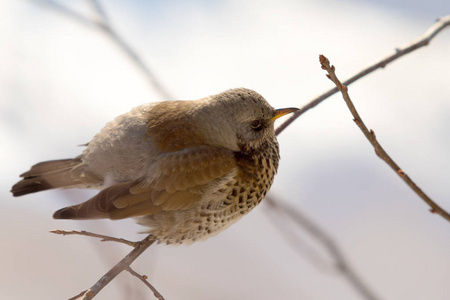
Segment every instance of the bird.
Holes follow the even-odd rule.
[[[139,106],[107,123],[86,146],[82,154],[72,159],[51,160],[35,164],[26,172],[20,175],[23,179],[12,187],[11,191],[14,197],[56,188],[79,188],[100,190],[95,196],[80,204],[62,208],[54,213],[53,218],[78,220],[134,218],[158,243],[173,244],[188,244],[217,235],[250,211],[264,199],[273,182],[279,163],[279,147],[274,130],[274,120],[295,111],[299,108],[274,109],[258,92],[244,88],[234,88],[215,95],[195,100],[153,102]]]

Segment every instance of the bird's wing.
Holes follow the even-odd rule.
[[[166,211],[191,208],[200,200],[205,190],[212,181],[217,180],[231,172],[236,166],[236,160],[233,152],[227,149],[205,146],[200,146],[174,152],[164,153],[159,156],[149,171],[149,178],[116,184],[103,190],[89,200],[81,204],[61,209],[54,214],[54,218],[61,219],[94,219],[101,218],[120,219],[145,215],[151,215],[161,211]]]

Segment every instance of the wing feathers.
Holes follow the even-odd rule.
[[[174,152],[162,154],[151,168],[149,178],[116,184],[103,190],[89,200],[81,204],[59,210],[54,214],[54,218],[75,219],[90,219],[103,218],[118,219],[148,215],[152,215],[161,211],[169,211],[181,209],[188,209],[194,206],[201,200],[204,190],[208,188],[210,183],[219,178],[225,176],[235,168],[236,162],[232,151],[220,148],[202,146]]]
[[[113,204],[114,201],[129,194],[129,188],[137,184],[136,180],[132,182],[127,182],[114,185],[101,191],[95,196],[83,203],[58,210],[54,213],[53,218],[58,219],[96,219],[109,217],[107,213],[116,209]]]
[[[161,154],[158,160],[151,168],[151,177],[145,182],[159,190],[175,191],[179,190],[183,190],[193,186],[205,184],[212,180],[224,175],[231,171],[237,165],[232,151],[227,149],[213,147],[201,146],[196,148],[186,149],[181,151]]]

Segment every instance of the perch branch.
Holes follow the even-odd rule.
[[[121,243],[128,245],[132,247],[136,247],[139,243],[140,242],[135,242],[129,241],[125,239],[112,237],[104,235],[89,232],[85,231],[71,230],[72,231],[60,230],[52,230],[51,233],[62,235],[80,235],[92,237],[101,239],[101,242],[110,241]]]
[[[80,298],[82,300],[88,300],[92,299],[110,282],[119,274],[123,271],[128,269],[133,261],[138,257],[149,247],[153,244],[155,240],[152,235],[149,235],[141,241],[137,243],[136,247],[124,258],[112,268],[104,275],[89,289],[77,295],[74,299]]]
[[[320,54],[320,62],[323,69],[328,73],[327,77],[334,82],[341,93],[354,118],[354,121],[375,149],[376,154],[390,166],[418,196],[424,200],[431,208],[430,211],[437,214],[450,221],[450,215],[430,198],[416,185],[413,181],[392,159],[385,151],[378,142],[373,130],[368,129],[359,115],[349,96],[347,86],[340,82],[335,73],[335,67],[331,65],[328,59],[324,56]]]
[[[435,36],[446,27],[450,25],[450,15],[441,18],[422,35],[405,46],[397,48],[391,53],[385,57],[355,74],[342,83],[347,86],[359,79],[369,74],[378,69],[383,68],[388,64],[405,55],[421,47],[428,45]],[[277,128],[275,132],[278,135],[288,126],[301,115],[310,109],[313,108],[323,101],[339,91],[338,88],[335,87],[313,99],[299,110],[295,112],[292,116],[280,125]]]

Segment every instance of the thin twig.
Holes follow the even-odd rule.
[[[318,241],[319,241],[334,259],[336,268],[349,282],[361,296],[368,300],[375,300],[379,299],[355,271],[338,246],[331,236],[322,229],[299,210],[278,199],[276,201],[269,197],[264,200],[271,206],[271,210],[277,211],[282,217],[283,220],[286,217],[305,230]]]
[[[376,154],[390,166],[405,182],[411,189],[431,207],[431,212],[438,214],[450,222],[450,215],[430,198],[416,185],[413,181],[392,159],[385,151],[378,142],[373,130],[368,129],[359,115],[349,96],[347,86],[340,82],[335,73],[335,67],[331,65],[328,59],[324,56],[320,54],[320,62],[322,66],[328,73],[327,77],[331,79],[336,85],[342,95],[354,118],[354,121],[375,149]]]
[[[88,290],[85,290],[81,292],[77,295],[68,299],[69,300],[74,300],[78,299],[84,295],[87,291]]]
[[[135,259],[141,255],[144,251],[154,243],[155,240],[153,235],[149,235],[141,241],[137,243],[136,247],[124,258],[112,268],[95,283],[91,288],[87,290],[83,293],[77,296],[82,296],[81,300],[89,300],[93,298],[110,282],[119,274],[123,271],[127,269]]]
[[[45,5],[52,8],[76,21],[81,24],[86,25],[90,28],[95,28],[100,30],[108,36],[131,60],[144,74],[149,83],[161,96],[162,100],[175,99],[171,93],[167,90],[144,62],[140,56],[118,33],[111,25],[100,3],[97,1],[92,0],[92,3],[96,11],[100,21],[91,20],[67,7],[60,3],[50,0],[32,0],[33,2]]]
[[[72,231],[60,230],[51,230],[50,232],[55,234],[64,235],[80,235],[92,237],[101,239],[101,242],[110,241],[121,243],[128,245],[132,247],[136,247],[139,243],[140,242],[133,242],[125,239],[112,237],[104,235],[89,232],[85,231],[71,230]]]
[[[318,238],[307,228],[303,228],[303,219],[301,220],[293,219],[282,210],[288,207],[286,206],[276,204],[281,200],[277,197],[273,196],[270,192],[269,195],[265,198],[264,202],[269,204],[267,212],[274,228],[278,230],[280,234],[294,250],[306,260],[316,267],[318,270],[330,272],[337,270],[335,264],[324,258],[322,253],[321,253],[306,240],[300,233],[304,231],[315,239]],[[288,209],[294,209],[293,207]]]
[[[428,45],[433,38],[442,30],[446,27],[450,25],[450,15],[441,18],[422,35],[407,45],[396,49],[391,53],[385,57],[355,74],[342,83],[347,86],[359,79],[369,74],[378,69],[383,68],[388,64],[401,57],[421,47]],[[277,127],[275,133],[278,135],[288,126],[301,115],[310,109],[313,108],[323,101],[339,91],[337,88],[333,88],[313,99],[299,110],[292,114],[290,118]]]
[[[134,276],[141,280],[145,285],[151,289],[155,297],[160,300],[165,300],[163,296],[150,284],[147,280],[148,277],[145,275],[141,275],[135,271],[130,267],[129,267],[125,269],[127,271]]]
[[[105,12],[102,6],[99,2],[100,1],[94,0],[92,0],[90,1],[93,7],[97,13],[101,18],[104,23],[109,23],[109,21],[108,17]]]

